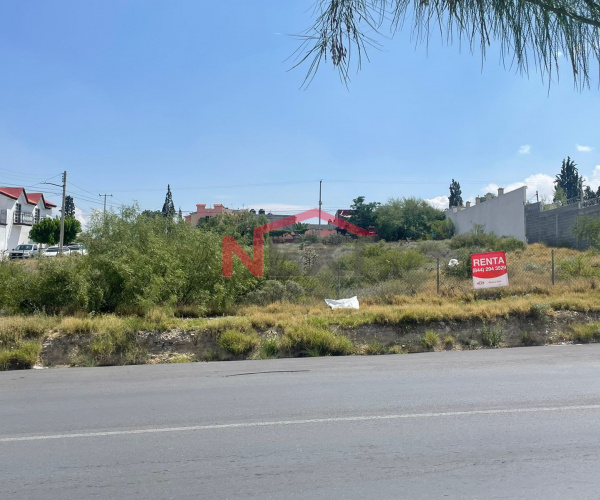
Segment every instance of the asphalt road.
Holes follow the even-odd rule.
[[[41,370],[0,373],[0,499],[262,498],[508,498],[600,498],[600,344],[368,357],[322,358],[97,368]]]

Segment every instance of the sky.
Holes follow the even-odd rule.
[[[29,192],[45,192],[50,202],[60,203],[60,188],[43,182],[60,183],[60,174],[67,170],[67,193],[74,198],[78,216],[86,223],[93,211],[102,208],[104,193],[110,210],[137,202],[141,209],[161,210],[169,184],[176,209],[191,212],[197,203],[222,203],[231,208],[262,208],[275,213],[293,213],[318,206],[320,179],[324,211],[350,207],[354,198],[365,195],[367,202],[415,196],[445,209],[452,179],[459,181],[464,202],[503,186],[507,191],[526,184],[528,200],[549,199],[563,159],[570,155],[591,188],[600,186],[600,91],[596,72],[590,89],[574,89],[568,61],[561,62],[559,77],[550,85],[533,69],[525,76],[500,60],[497,44],[492,44],[483,62],[480,54],[433,36],[427,46],[414,43],[409,28],[393,37],[380,38],[381,49],[371,49],[359,72],[353,71],[347,87],[329,63],[323,64],[309,86],[303,86],[308,66],[293,68],[300,35],[314,20],[313,1],[200,2],[196,0],[30,0],[0,4],[0,185],[26,187]]]

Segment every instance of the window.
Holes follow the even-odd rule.
[[[15,205],[13,222],[16,224],[19,224],[21,219],[21,204],[17,203]]]

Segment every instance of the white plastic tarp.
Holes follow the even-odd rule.
[[[349,298],[336,300],[332,299],[325,299],[326,304],[333,310],[338,308],[349,309],[359,309],[359,302],[357,296],[353,296],[355,297]]]

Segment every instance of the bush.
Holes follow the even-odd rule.
[[[255,334],[246,334],[239,331],[230,329],[223,332],[218,338],[218,345],[227,352],[235,356],[239,356],[247,354],[259,345],[259,337]]]
[[[577,325],[572,325],[572,341],[580,343],[588,343],[600,340],[600,324],[596,323],[589,323],[591,324]]]
[[[425,335],[421,339],[421,344],[426,348],[430,350],[434,349],[438,345],[440,341],[438,334],[431,330],[425,332]]]
[[[294,281],[288,281],[285,284],[279,281],[273,280],[265,280],[260,288],[248,293],[246,300],[250,303],[260,305],[267,305],[279,301],[285,301],[294,302],[304,295],[305,291],[303,287]]]
[[[31,369],[37,361],[41,350],[40,342],[32,341],[22,342],[9,349],[0,349],[0,371],[9,370]]]
[[[275,358],[278,356],[279,348],[279,341],[275,338],[268,338],[264,339],[260,347],[260,359],[266,359]]]
[[[502,332],[497,328],[489,328],[484,325],[481,334],[481,341],[482,345],[490,347],[498,347],[504,339]]]

